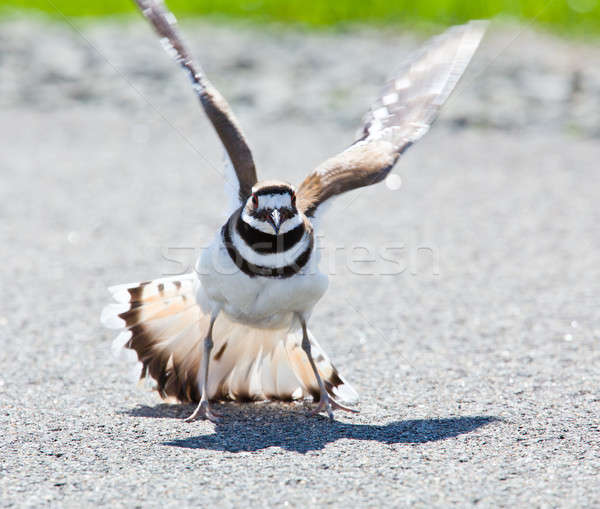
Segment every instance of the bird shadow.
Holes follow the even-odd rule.
[[[232,452],[252,452],[272,447],[276,447],[304,454],[310,451],[321,450],[328,444],[344,439],[379,442],[383,444],[421,444],[443,440],[471,432],[483,426],[501,420],[493,416],[464,416],[460,417],[399,420],[380,425],[331,421],[323,416],[308,416],[299,405],[294,406],[282,404],[243,405],[228,403],[217,407],[220,412],[226,409],[220,422],[216,424],[214,433],[163,442],[163,445],[191,449],[203,449]],[[157,418],[185,418],[192,412],[192,406],[160,404],[154,407],[142,406],[122,412],[131,416]]]

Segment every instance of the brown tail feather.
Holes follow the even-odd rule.
[[[156,388],[162,398],[194,403],[200,400],[201,385],[198,379],[202,356],[202,342],[208,328],[209,318],[196,303],[195,295],[198,282],[193,273],[177,278],[169,278],[138,284],[114,287],[110,290],[119,304],[108,306],[103,314],[103,320],[108,326],[124,328],[127,332],[118,336],[115,344],[135,351],[142,365],[141,378],[150,377],[156,381]],[[210,399],[255,400],[274,399],[293,400],[311,395],[318,400],[319,394],[317,383],[307,358],[300,346],[301,338],[300,332],[286,329],[260,329],[237,323],[221,313],[212,329],[214,345],[209,366],[208,394]],[[312,348],[316,364],[329,392],[338,399],[351,403],[358,401],[357,393],[344,381],[311,335]]]

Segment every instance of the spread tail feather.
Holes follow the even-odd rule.
[[[162,398],[174,399],[183,402],[199,402],[202,388],[199,374],[202,357],[202,343],[209,325],[210,317],[201,310],[196,301],[196,289],[199,282],[193,274],[115,287],[109,289],[116,302],[106,307],[100,320],[108,327],[123,329],[112,344],[116,353],[123,348],[135,351],[142,366],[140,378],[151,377],[156,383],[156,388]],[[234,322],[221,312],[213,326],[213,348],[211,354],[207,392],[211,400],[228,399],[242,401],[273,399],[288,400],[299,399],[312,395],[315,400],[319,400],[319,388],[306,355],[301,347],[302,334],[300,330],[278,329],[261,329]],[[336,399],[351,405],[359,401],[357,393],[339,374],[309,330],[313,357],[328,392]]]

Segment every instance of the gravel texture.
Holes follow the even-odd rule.
[[[600,502],[600,305],[600,172],[600,49],[582,42],[567,42],[520,27],[494,26],[460,88],[433,131],[403,157],[395,172],[403,185],[394,191],[383,185],[344,196],[332,207],[323,226],[326,268],[332,275],[329,291],[314,313],[311,327],[342,372],[362,395],[359,416],[339,415],[336,422],[306,416],[308,404],[225,404],[223,424],[182,422],[192,407],[163,405],[154,393],[133,384],[125,366],[110,355],[111,332],[100,328],[99,317],[111,284],[152,278],[186,269],[223,221],[219,146],[181,72],[167,58],[142,20],[83,25],[77,30],[30,19],[0,23],[0,236],[5,266],[0,275],[0,507],[27,507],[341,506],[598,506]],[[191,45],[212,79],[230,99],[254,147],[262,177],[284,177],[295,183],[320,161],[348,145],[366,106],[392,68],[422,37],[363,29],[334,34],[191,22],[183,25]]]

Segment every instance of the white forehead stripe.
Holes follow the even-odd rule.
[[[287,208],[291,208],[291,197],[289,193],[283,194],[275,194],[259,195],[258,198],[259,201],[258,208],[272,208],[272,209],[285,207]]]

